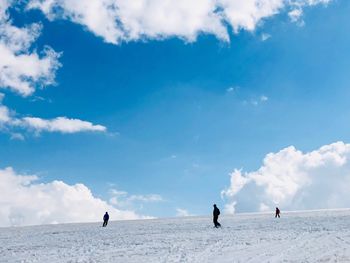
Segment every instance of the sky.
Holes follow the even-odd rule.
[[[112,220],[197,215],[209,215],[215,202],[224,213],[267,211],[279,206],[282,210],[292,210],[349,207],[350,155],[349,89],[350,39],[348,32],[350,2],[343,0],[216,0],[161,0],[93,0],[86,2],[75,0],[28,0],[22,1],[0,0],[0,226],[92,221],[99,221],[108,209]]]

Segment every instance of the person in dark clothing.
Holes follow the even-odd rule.
[[[220,210],[217,207],[215,203],[213,206],[214,207],[213,214],[213,221],[215,228],[221,227],[221,225],[218,221],[218,218],[220,214]]]
[[[276,208],[275,217],[276,219],[277,217],[280,218],[280,210],[277,206]]]
[[[106,227],[108,223],[109,217],[109,216],[108,212],[106,212],[103,217],[103,222],[104,220],[103,225],[103,227]]]

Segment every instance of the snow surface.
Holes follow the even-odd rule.
[[[232,216],[223,216],[220,221],[223,226],[220,230],[212,227],[211,217],[194,217],[165,219],[110,222],[107,228],[102,228],[100,223],[68,224],[22,227],[0,228],[0,262],[350,262],[350,210],[299,212],[281,214],[281,219],[275,219],[272,214],[244,214]]]

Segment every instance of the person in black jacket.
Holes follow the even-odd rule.
[[[103,227],[106,227],[108,223],[109,217],[109,216],[108,212],[106,212],[103,217],[103,222],[104,220],[103,225]]]
[[[276,208],[275,217],[276,219],[277,217],[280,218],[280,210],[277,206]]]
[[[213,206],[214,207],[213,214],[213,221],[214,225],[216,228],[221,227],[221,225],[218,221],[218,218],[220,214],[220,210],[217,207],[215,203]]]

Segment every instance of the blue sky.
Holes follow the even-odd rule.
[[[174,216],[179,208],[197,215],[210,213],[212,203],[217,202],[221,208],[226,202],[219,193],[230,185],[230,173],[236,168],[251,171],[259,169],[266,154],[293,145],[296,149],[307,152],[337,141],[349,141],[349,82],[348,75],[350,56],[348,49],[350,42],[348,31],[350,2],[338,0],[329,3],[303,7],[303,15],[294,23],[284,10],[259,21],[253,31],[242,29],[235,33],[229,28],[229,43],[212,34],[201,34],[192,42],[174,34],[162,39],[147,38],[117,43],[110,43],[87,28],[68,19],[57,17],[50,20],[39,10],[8,9],[13,25],[19,27],[40,21],[42,27],[41,34],[31,47],[31,52],[40,52],[46,45],[62,55],[57,59],[61,65],[55,73],[55,85],[47,85],[24,97],[3,86],[3,104],[21,116],[39,116],[43,119],[51,119],[62,116],[84,120],[106,127],[107,131],[74,133],[21,131],[21,138],[11,139],[11,128],[3,129],[0,135],[0,152],[1,168],[12,167],[20,174],[36,174],[44,184],[59,179],[69,185],[84,183],[96,197],[107,200],[111,197],[111,189],[127,191],[129,195],[160,195],[162,200],[129,204],[129,208],[140,214],[161,217]],[[238,206],[238,212],[255,210],[249,204]]]

